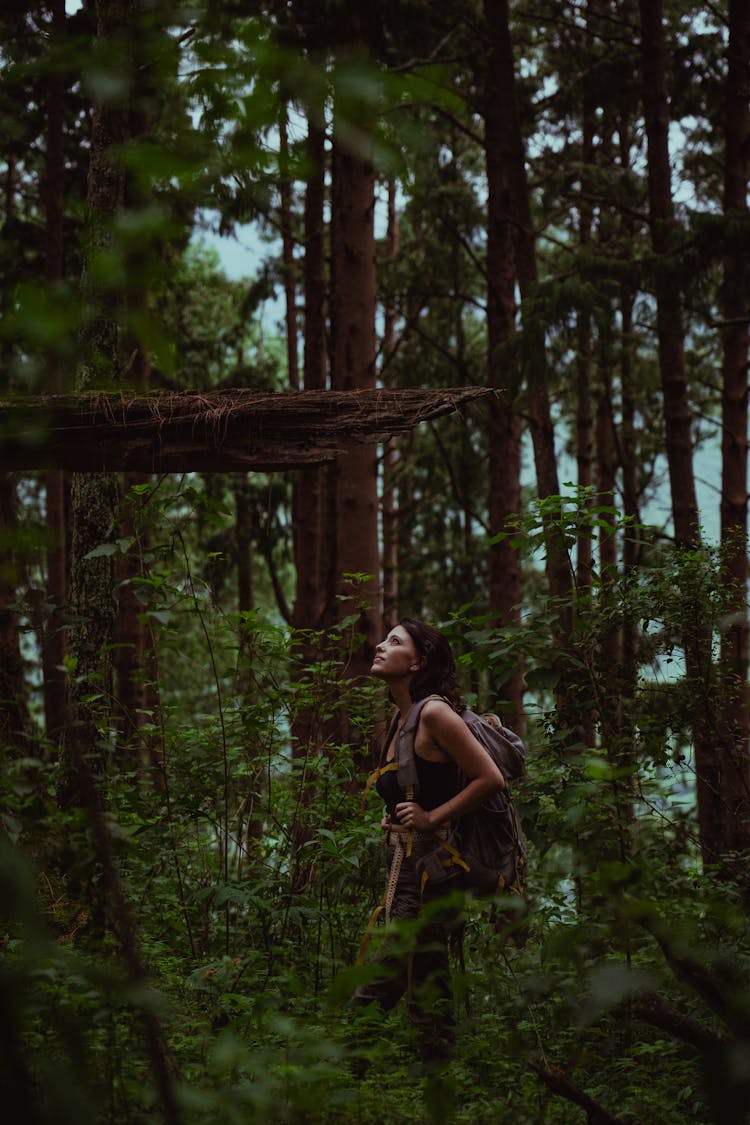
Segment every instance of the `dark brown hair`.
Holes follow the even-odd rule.
[[[411,697],[414,702],[433,694],[443,696],[458,713],[465,708],[456,682],[457,676],[456,664],[450,644],[444,635],[435,627],[407,616],[398,622],[412,638],[421,667],[411,679],[410,690]]]

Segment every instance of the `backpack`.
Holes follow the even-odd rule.
[[[507,889],[522,894],[526,863],[526,848],[519,818],[507,786],[460,818],[448,839],[417,862],[422,874],[422,891],[429,880],[433,886],[452,879],[454,885],[477,894],[493,894]],[[525,752],[523,742],[516,734],[504,726],[495,714],[481,716],[466,708],[460,715],[473,735],[499,768],[507,782],[520,777],[524,770]],[[409,799],[418,799],[419,784],[415,762],[414,746],[422,708],[433,696],[415,702],[396,738],[393,763],[375,772],[379,774],[390,768],[398,770],[398,784]]]

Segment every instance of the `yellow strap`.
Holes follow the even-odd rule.
[[[361,941],[356,964],[361,966],[364,962],[371,937],[371,936],[380,913],[385,909],[385,902],[383,901],[374,909],[371,915]]]
[[[446,868],[456,865],[462,867],[468,874],[471,868],[461,856],[459,852],[449,844],[443,842],[441,847],[450,853],[448,857],[440,862]],[[420,886],[420,898],[423,897],[425,887],[429,879],[429,874],[426,869],[422,871]]]
[[[457,865],[463,868],[466,872],[470,872],[470,867],[462,857],[459,851],[447,843],[443,843],[441,847],[449,853],[450,859],[446,861],[443,861],[445,866],[453,865]]]
[[[372,787],[381,775],[398,769],[398,763],[394,761],[384,766],[377,768],[368,778],[361,799],[361,811],[364,815],[366,801]]]

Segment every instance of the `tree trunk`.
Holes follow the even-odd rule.
[[[497,148],[512,226],[516,278],[523,302],[527,303],[534,296],[537,280],[536,248],[516,86],[514,58],[510,32],[508,0],[484,0],[484,13],[490,40],[490,66],[493,76],[494,91],[498,101],[497,127]],[[541,500],[560,494],[547,380],[547,360],[543,325],[535,312],[529,310],[521,308],[526,357],[525,365],[529,424],[533,445],[538,494]],[[560,527],[550,513],[543,516],[545,531],[545,565],[549,593],[557,607],[553,643],[559,653],[564,654],[570,647],[573,630],[571,563]],[[563,654],[557,691],[557,709],[561,726],[582,737],[577,709],[570,707],[568,684],[571,668]],[[506,418],[506,440],[510,441],[511,461],[516,457],[513,451],[516,438]],[[513,506],[516,502],[508,491],[506,499]],[[504,517],[497,511],[492,519]]]
[[[515,237],[516,275],[522,299],[526,300],[533,296],[537,280],[536,249],[515,79],[514,58],[510,33],[508,0],[484,0],[484,11],[490,37],[491,54],[490,58],[499,104],[502,110],[498,115],[498,147],[501,153]],[[529,418],[533,447],[538,491],[541,498],[559,495],[559,482],[547,380],[547,364],[543,328],[535,313],[524,318],[523,328],[527,343],[527,383]],[[559,623],[556,640],[562,647],[570,636],[571,620],[570,606],[571,578],[569,559],[561,536],[549,520],[547,526],[546,568],[550,594],[559,601]]]
[[[633,364],[634,348],[633,325],[634,292],[628,280],[620,285],[619,302],[621,329],[620,352],[621,421],[618,453],[622,472],[622,489],[624,514],[630,521],[623,534],[622,558],[624,579],[628,582],[640,564],[641,542],[636,430],[636,406]],[[622,631],[622,737],[633,753],[636,737],[634,709],[638,675],[638,653],[640,626],[633,611],[623,618]],[[617,133],[620,166],[628,173],[631,166],[631,141],[629,120],[623,116],[618,122]],[[634,223],[630,217],[623,217],[625,238],[634,238]]]
[[[124,503],[120,537],[134,540],[117,566],[118,601],[117,644],[114,657],[117,697],[117,715],[120,748],[133,760],[140,772],[151,769],[157,758],[157,743],[143,729],[152,725],[159,706],[158,687],[154,674],[157,654],[152,649],[153,636],[147,626],[133,581],[143,575],[149,538],[149,527],[138,525],[136,510],[140,498],[132,490],[148,483],[151,475],[141,472],[125,472],[119,481]],[[149,136],[152,126],[152,108],[158,96],[156,87],[150,36],[155,33],[149,27],[149,37],[136,37],[133,87],[126,128],[129,141],[136,144]],[[127,304],[135,323],[148,313],[150,297],[147,282],[150,247],[145,243],[130,250],[128,262],[133,279],[127,292]],[[135,392],[147,392],[151,381],[151,363],[143,342],[135,332],[128,331],[125,345],[127,377]],[[134,211],[145,208],[150,199],[135,175],[126,175],[123,189],[125,206]],[[155,770],[152,775],[160,785],[162,774]]]
[[[117,640],[114,656],[119,742],[120,749],[129,756],[140,771],[149,770],[154,764],[157,752],[155,741],[143,730],[155,723],[159,705],[155,654],[152,650],[153,638],[144,618],[142,605],[137,595],[136,580],[144,575],[144,555],[149,542],[148,527],[140,527],[134,510],[139,502],[139,495],[130,491],[150,479],[143,473],[124,473],[120,481],[122,517],[118,533],[121,538],[134,540],[132,544],[118,561],[116,571],[118,610],[116,630]],[[153,776],[159,780],[160,774],[156,771]]]
[[[599,344],[599,376],[596,400],[596,485],[597,503],[608,508],[615,508],[616,467],[615,434],[613,415],[611,372],[614,361],[612,351],[612,331],[610,325],[601,328]],[[613,576],[616,576],[617,557],[616,540],[612,530],[612,519],[605,517],[601,522],[599,533],[599,569],[602,586],[611,585]]]
[[[72,480],[71,607],[79,623],[70,631],[69,648],[77,672],[69,682],[70,727],[58,793],[62,805],[79,804],[86,782],[81,770],[102,774],[105,765],[100,727],[108,724],[112,697],[112,651],[116,620],[115,574],[112,555],[103,554],[90,557],[90,553],[117,538],[118,484],[113,473],[74,473]],[[99,381],[117,382],[123,369],[116,295],[103,295],[90,280],[88,262],[109,244],[108,225],[124,203],[125,171],[114,154],[128,137],[128,105],[122,101],[94,105],[87,195],[88,217],[86,260],[82,282],[82,297],[90,312],[90,321],[81,339],[83,359],[77,377],[79,390]],[[129,8],[124,10],[121,4],[101,2],[97,7],[97,39],[106,42],[115,31],[129,27]],[[89,765],[83,766],[84,755],[90,755]]]
[[[304,390],[321,390],[325,388],[326,342],[326,305],[324,221],[325,186],[325,130],[311,120],[308,127],[307,152],[310,168],[306,186],[304,227],[305,232],[304,281]],[[324,537],[324,518],[331,474],[329,467],[302,468],[293,479],[293,531],[296,586],[293,619],[296,628],[306,630],[322,628],[328,597],[329,580]]]
[[[622,420],[620,430],[620,458],[622,473],[624,514],[635,526],[627,525],[623,534],[623,569],[626,580],[635,572],[640,560],[640,533],[636,528],[640,522],[639,501],[636,471],[635,406],[632,363],[633,343],[633,294],[626,284],[621,287],[620,306],[621,328],[620,369]],[[638,639],[639,627],[632,614],[623,620],[622,634],[623,694],[631,744],[635,737],[632,706],[636,693],[638,670]]]
[[[383,623],[386,630],[393,628],[398,622],[398,537],[399,516],[396,480],[398,470],[398,446],[394,440],[384,446],[383,463],[383,478],[381,506],[383,557]],[[391,385],[389,363],[395,351],[396,306],[392,297],[389,293],[385,299],[382,361],[384,385]],[[396,205],[397,181],[392,176],[388,183],[388,215],[386,239],[386,255],[390,264],[394,265],[399,255],[399,222]]]
[[[666,51],[661,0],[640,0],[644,112],[648,150],[648,179],[651,237],[656,260],[655,288],[657,308],[657,328],[668,463],[675,537],[678,547],[694,549],[699,545],[699,525],[693,466],[690,405],[684,356],[683,325],[680,292],[669,258],[675,228],[668,143],[669,116],[666,87]],[[704,862],[714,863],[726,851],[725,813],[721,796],[721,756],[717,745],[710,640],[701,622],[700,606],[686,604],[683,641],[687,679],[693,698],[701,701],[693,717],[693,728],[699,831]]]
[[[748,578],[747,535],[748,320],[750,308],[750,275],[746,254],[727,232],[723,262],[722,464],[721,522],[721,562],[730,604],[729,611],[731,621],[722,636],[721,651],[722,687],[722,728],[725,738],[721,788],[727,812],[726,846],[729,851],[746,852],[750,846],[750,764],[747,751],[750,732],[747,689],[748,657],[748,621],[746,591]],[[730,0],[725,126],[725,159],[723,201],[724,217],[747,222],[748,154],[750,143],[750,112],[748,108],[748,84],[750,77],[750,8],[745,0]]]
[[[59,625],[60,612],[67,602],[66,491],[65,473],[60,470],[48,470],[45,475],[47,550],[47,599],[51,609],[43,627],[42,654],[45,727],[48,740],[58,742],[65,727],[65,706],[66,690],[63,664],[65,653],[65,634]],[[45,270],[47,286],[53,287],[63,280],[64,254],[64,154],[63,150],[67,78],[59,68],[53,68],[48,77],[46,144],[46,160],[44,198],[46,214],[45,241]],[[45,391],[52,395],[62,390],[59,354],[50,348],[46,357]],[[58,46],[65,34],[66,16],[64,0],[52,0],[52,42]]]
[[[521,421],[514,407],[519,388],[517,373],[509,381],[507,361],[503,359],[502,350],[515,331],[516,309],[515,292],[517,265],[516,213],[510,183],[507,146],[508,140],[504,122],[507,110],[499,67],[508,65],[507,57],[500,59],[501,44],[493,33],[493,55],[488,84],[484,137],[488,198],[487,261],[487,340],[488,384],[501,393],[490,401],[488,412],[489,494],[488,504],[490,536],[511,532],[521,512]],[[517,629],[521,621],[522,580],[519,554],[506,537],[490,547],[488,579],[490,612],[499,627]],[[520,665],[503,684],[493,684],[493,692],[507,704],[509,726],[522,732],[524,728],[523,695],[523,671]],[[488,23],[498,17],[489,1],[486,6]]]
[[[684,355],[683,322],[679,285],[669,258],[675,228],[668,146],[669,116],[666,86],[666,52],[662,13],[662,0],[640,0],[643,68],[643,100],[648,149],[648,181],[651,236],[653,248],[657,258],[655,284],[657,308],[657,327],[666,437],[666,449],[670,480],[675,537],[679,546],[695,547],[699,539],[698,514],[694,480],[690,406]]]
[[[589,313],[580,310],[577,314],[576,399],[576,414],[575,418],[577,485],[587,512],[590,508],[589,494],[593,479],[592,471],[594,444],[593,417],[591,407],[591,380],[592,342],[591,319]],[[593,561],[593,538],[589,520],[582,518],[576,541],[576,586],[581,593],[590,587]]]
[[[280,182],[279,187],[280,199],[279,216],[282,241],[282,254],[285,300],[286,341],[288,379],[289,387],[293,390],[299,389],[300,382],[299,377],[297,315],[296,306],[296,265],[294,253],[294,241],[292,225],[292,182],[289,176],[288,112],[286,103],[282,101],[279,124],[280,148]]]
[[[375,179],[373,166],[367,156],[349,148],[334,126],[331,223],[332,239],[332,283],[331,302],[332,384],[335,390],[374,389],[376,344],[375,325],[376,296],[374,227]],[[349,676],[367,674],[381,631],[378,584],[380,572],[378,533],[377,450],[363,447],[339,458],[337,465],[336,496],[336,575],[342,599],[339,603],[341,617],[356,613],[358,621],[352,637],[347,666]]]
[[[0,569],[0,743],[14,746],[24,753],[30,753],[31,722],[28,709],[22,655],[19,640],[18,615],[12,604],[16,601],[18,577],[13,539],[16,528],[16,478],[10,473],[0,472],[0,541],[3,547]]]
[[[14,541],[17,519],[17,498],[16,479],[12,473],[0,470],[0,592],[0,739],[26,752],[28,748],[27,739],[30,732],[30,719],[28,711],[18,624],[18,614],[14,607],[17,597],[18,575],[16,545]],[[15,161],[9,157],[5,185],[5,220],[8,225],[15,219]],[[8,363],[8,347],[0,340],[0,370],[7,379]],[[2,295],[2,312],[6,311],[10,295]]]
[[[599,624],[600,681],[608,685],[607,697],[599,715],[603,743],[614,765],[622,764],[620,758],[623,747],[621,743],[621,640],[616,615],[609,612],[617,579],[617,542],[611,518],[602,512],[598,545],[600,579],[598,597],[600,607]],[[615,434],[613,411],[611,373],[614,362],[612,351],[612,325],[603,325],[600,331],[598,354],[598,384],[596,404],[596,502],[605,508],[615,508],[616,465]]]
[[[252,626],[245,616],[254,609],[254,600],[252,570],[253,531],[254,518],[251,485],[246,473],[234,473],[229,477],[235,503],[235,525],[234,534],[237,569],[237,605],[240,618],[238,629],[238,652],[236,682],[236,692],[241,696],[246,696],[251,689]]]
[[[581,496],[588,496],[593,477],[592,473],[594,441],[591,402],[592,334],[591,313],[584,308],[577,311],[576,408],[575,430],[576,442],[577,485]],[[589,76],[584,76],[582,114],[582,196],[579,206],[579,240],[582,247],[588,246],[591,240],[592,206],[583,196],[589,191],[587,169],[594,164],[594,108]],[[582,519],[576,542],[576,585],[580,592],[590,587],[593,559],[593,536],[589,521]],[[589,729],[586,736],[587,745],[593,745],[593,732]],[[589,2],[588,13],[593,8]],[[586,504],[588,510],[590,503],[587,499]]]
[[[235,498],[235,538],[237,554],[237,589],[239,614],[250,613],[254,607],[253,586],[251,561],[252,557],[252,530],[253,524],[250,485],[246,474],[232,474],[231,483]]]
[[[620,299],[621,339],[620,377],[621,383],[622,415],[620,447],[620,459],[622,470],[624,515],[637,525],[640,521],[640,506],[637,480],[636,447],[636,414],[633,372],[633,293],[627,285],[622,285]],[[628,527],[624,533],[623,550],[623,563],[626,574],[638,565],[640,554],[640,533],[636,527]]]
[[[333,599],[331,565],[333,557],[325,531],[327,525],[335,530],[335,514],[329,507],[329,499],[336,494],[333,466],[305,467],[294,475],[292,503],[293,544],[296,577],[295,600],[292,618],[295,629],[292,675],[298,684],[306,686],[297,698],[304,700],[293,714],[291,728],[292,753],[297,763],[299,784],[297,811],[292,828],[292,885],[301,890],[309,880],[311,868],[310,851],[306,847],[311,835],[309,808],[315,804],[316,788],[308,773],[307,763],[321,755],[325,734],[321,716],[330,700],[321,697],[327,688],[311,690],[308,683],[311,671],[322,656],[318,633],[326,624],[332,623]],[[324,220],[326,168],[324,126],[310,119],[308,124],[307,153],[309,164],[305,198],[304,227],[305,250],[303,269],[304,295],[304,328],[303,377],[305,390],[324,390],[326,383],[326,294]]]

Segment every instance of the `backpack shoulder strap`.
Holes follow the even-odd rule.
[[[364,816],[367,798],[373,786],[383,774],[394,771],[398,769],[398,763],[395,758],[390,763],[386,762],[387,753],[397,728],[400,713],[396,710],[387,729],[386,735],[381,745],[377,766],[368,777],[361,799],[361,811]]]
[[[388,726],[386,734],[381,746],[378,762],[378,766],[381,767],[385,765],[387,755],[390,745],[393,740],[395,732],[398,726],[399,714],[398,709],[394,713]]]
[[[422,711],[426,703],[438,696],[429,696],[414,702],[396,738],[395,747],[395,759],[398,763],[398,782],[400,787],[410,799],[418,793],[419,787],[414,750],[417,731]]]

